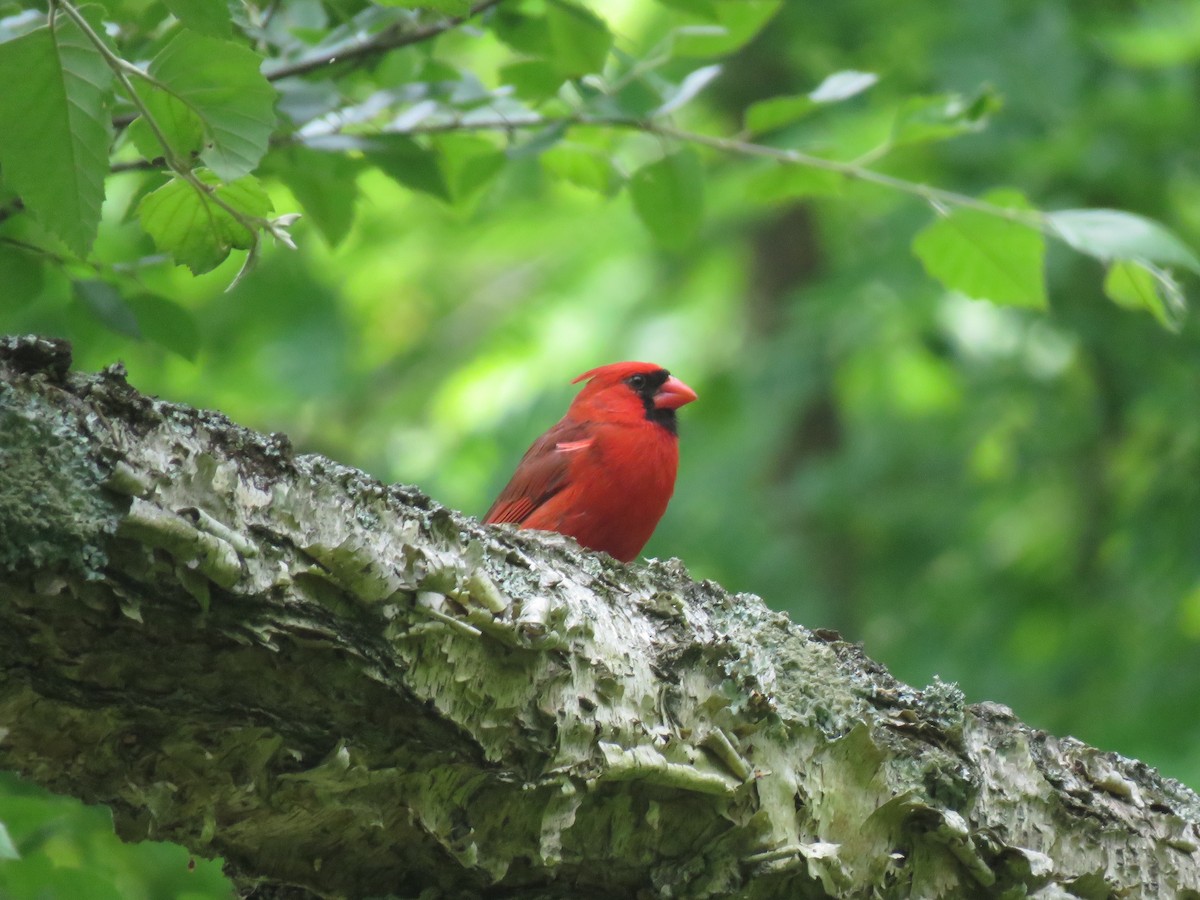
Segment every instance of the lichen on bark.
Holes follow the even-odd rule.
[[[0,433],[5,436],[0,448],[0,568],[12,571],[19,565],[47,571],[59,566],[97,578],[104,565],[103,537],[114,530],[120,512],[112,498],[99,490],[106,479],[89,446],[87,435],[73,417],[47,400],[46,394],[19,391],[11,385],[0,381]]]
[[[48,533],[57,556],[10,542],[0,587],[0,763],[53,788],[111,805],[123,836],[177,840],[201,854],[222,854],[241,885],[299,886],[319,896],[415,895],[789,897],[1136,896],[1186,896],[1200,885],[1200,803],[1192,792],[1133,761],[1031,730],[996,704],[967,705],[953,684],[913,690],[836,635],[807,631],[752,597],[693,580],[677,561],[625,566],[559,536],[484,527],[405,486],[387,486],[321,457],[295,455],[286,439],[242,430],[220,416],[145,398],[112,371],[98,376],[66,375],[60,351],[21,340],[0,346],[0,416],[25,409],[35,424],[0,431],[0,454],[53,435],[65,450],[43,454],[44,477],[66,486],[39,499],[47,519],[83,523]],[[0,479],[0,536],[28,520],[21,481]],[[59,502],[92,512],[76,521]]]

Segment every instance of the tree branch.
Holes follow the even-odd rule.
[[[409,30],[396,24],[360,41],[330,50],[325,50],[295,61],[271,67],[264,71],[264,76],[271,82],[311,73],[330,65],[366,60],[393,50],[429,41],[475,18],[493,7],[497,6],[504,0],[482,0],[470,8],[464,15],[446,18],[422,27]],[[136,118],[136,114],[124,114],[113,118],[114,128],[118,130],[127,126]]]
[[[502,0],[482,0],[475,4],[463,15],[449,18],[418,28],[410,30],[394,25],[358,43],[271,68],[264,73],[269,82],[310,73],[328,65],[366,59],[397,49],[431,40],[463,24],[504,1]]]
[[[815,169],[886,188],[923,200],[943,216],[952,207],[970,209],[1042,232],[1045,236],[1062,241],[1063,236],[1043,211],[1005,207],[964,194],[886,174],[858,162],[847,162],[739,139],[709,135],[676,127],[665,118],[600,115],[578,113],[559,116],[501,116],[491,119],[478,116],[467,118],[418,122],[402,128],[387,128],[384,133],[414,136],[466,132],[512,132],[545,128],[587,126],[635,131],[747,158],[771,160],[781,164]],[[310,138],[306,143],[317,143]]]
[[[1181,896],[1200,889],[1200,797],[1138,763],[1030,729],[994,703],[966,707],[953,686],[907,687],[835,635],[810,633],[751,597],[692,581],[678,561],[625,566],[555,535],[483,527],[406,487],[384,485],[325,458],[295,455],[284,437],[256,435],[212,414],[148,398],[127,385],[119,368],[88,376],[68,373],[69,348],[29,337],[0,343],[0,763],[56,790],[110,805],[122,836],[178,840],[199,854],[222,854],[243,886],[299,886],[318,896],[414,895],[426,889],[475,895],[741,897],[1110,895]]]

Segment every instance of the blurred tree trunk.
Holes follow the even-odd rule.
[[[123,837],[175,840],[204,855],[222,854],[242,889],[257,896],[459,895],[545,897],[737,897],[1200,896],[1200,797],[1141,764],[1031,730],[994,703],[966,707],[953,685],[911,690],[836,635],[809,633],[753,598],[692,581],[677,561],[629,567],[580,551],[559,536],[485,529],[408,488],[385,485],[320,457],[294,455],[284,437],[252,434],[220,416],[143,397],[114,368],[93,376],[69,374],[69,348],[51,341],[8,339],[0,350],[0,762],[49,788],[111,806]]]

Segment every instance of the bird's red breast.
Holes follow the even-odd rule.
[[[663,368],[649,363],[623,361],[593,369],[573,380],[587,382],[562,419],[531,445],[513,476],[485,516],[485,524],[516,523],[525,528],[554,531],[571,536],[585,547],[606,552],[623,562],[633,560],[649,540],[673,493],[678,461],[675,409],[697,399],[694,391]]]

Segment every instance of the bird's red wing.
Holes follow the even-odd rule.
[[[587,424],[561,421],[536,440],[523,457],[510,481],[497,498],[483,519],[485,524],[522,523],[535,511],[566,486],[571,453],[586,448],[591,442]]]

